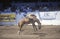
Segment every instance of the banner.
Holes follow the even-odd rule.
[[[40,12],[40,18],[44,20],[52,20],[56,19],[56,16],[57,12]]]
[[[13,13],[9,13],[11,14],[6,13],[4,14],[0,14],[0,22],[12,22],[16,20],[16,17],[15,19],[16,15]]]

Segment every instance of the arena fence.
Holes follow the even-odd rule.
[[[60,11],[50,11],[46,12],[48,11],[42,12],[36,11],[34,12],[28,12],[28,14],[32,13],[35,14],[40,21],[42,25],[60,25]],[[15,12],[7,13],[3,13],[3,11],[0,15],[0,25],[17,25],[19,20],[21,20],[24,16],[25,13],[23,12],[20,13],[22,14],[17,13],[17,15]],[[38,24],[36,23],[35,23],[36,25]],[[29,25],[30,25],[30,24],[29,23]]]

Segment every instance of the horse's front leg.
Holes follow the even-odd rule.
[[[32,23],[34,31],[37,31],[37,28],[35,24],[36,23]]]
[[[38,29],[41,29],[41,24],[39,20],[38,19],[34,21],[38,23]]]

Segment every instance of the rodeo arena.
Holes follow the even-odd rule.
[[[58,0],[50,0],[52,1],[48,0],[0,0],[0,39],[60,39],[60,1]]]

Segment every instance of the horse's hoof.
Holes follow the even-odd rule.
[[[20,32],[22,31],[18,31],[17,34],[20,35]]]
[[[40,26],[39,31],[41,28]]]
[[[33,31],[35,32],[39,30],[37,30],[37,29]]]

